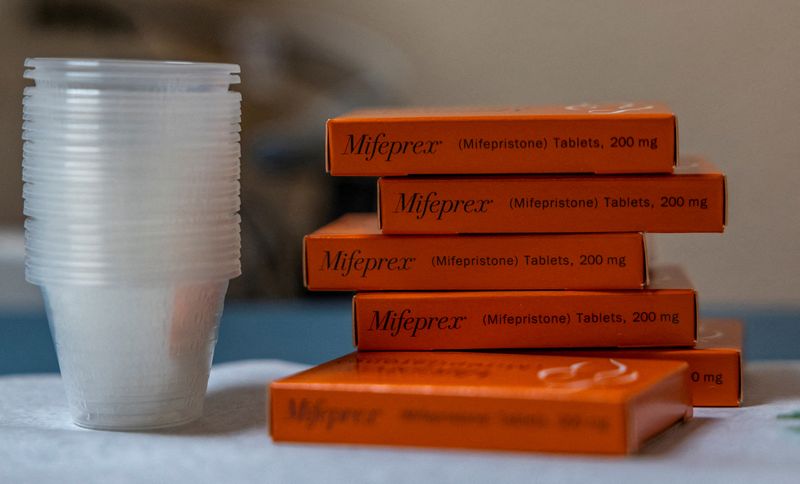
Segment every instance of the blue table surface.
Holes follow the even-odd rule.
[[[225,308],[214,358],[215,363],[249,359],[279,359],[310,364],[320,363],[352,351],[351,308],[350,297],[336,298],[317,298],[251,303],[229,302]],[[751,360],[784,359],[800,359],[800,308],[764,308],[729,306],[710,306],[702,309],[700,317],[735,317],[745,321],[745,358]],[[45,314],[41,312],[0,312],[0,374],[58,372],[58,366]]]

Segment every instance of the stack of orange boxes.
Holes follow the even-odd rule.
[[[645,103],[501,109],[401,109],[360,111],[330,120],[327,127],[327,169],[334,176],[378,176],[379,214],[350,214],[305,237],[304,277],[308,289],[357,291],[353,301],[353,329],[358,352],[271,384],[271,430],[274,440],[344,443],[363,443],[567,452],[624,453],[635,451],[644,440],[691,414],[691,406],[739,405],[741,390],[740,326],[734,321],[710,321],[698,327],[696,293],[679,267],[648,268],[644,232],[722,232],[725,224],[726,196],[725,177],[702,159],[678,157],[676,116],[664,105]]]

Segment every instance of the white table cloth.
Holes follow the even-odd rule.
[[[692,422],[675,427],[649,443],[641,454],[627,458],[349,446],[273,444],[266,431],[266,384],[271,380],[303,369],[302,365],[276,361],[246,361],[215,366],[210,380],[205,415],[200,421],[178,429],[146,433],[128,433],[84,430],[71,424],[58,375],[8,376],[0,378],[0,483],[55,482],[139,482],[200,483],[204,482],[335,483],[399,482],[472,483],[554,482],[583,484],[608,482],[673,483],[800,483],[800,419],[782,419],[777,416],[800,411],[800,361],[755,363],[747,367],[745,382],[745,408],[696,409]]]

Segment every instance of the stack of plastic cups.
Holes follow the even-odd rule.
[[[141,429],[180,425],[200,416],[228,280],[240,274],[239,163],[240,95],[228,88],[239,81],[237,65],[139,61],[62,59],[27,59],[25,77],[36,82],[25,90],[23,131],[24,147],[23,171],[26,224],[26,272],[28,280],[42,288],[72,417],[76,424],[90,428]]]

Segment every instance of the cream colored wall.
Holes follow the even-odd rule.
[[[289,1],[295,9],[303,4],[354,19],[391,39],[405,54],[414,72],[403,80],[407,96],[417,104],[571,103],[584,100],[661,99],[672,105],[680,119],[681,150],[706,154],[728,173],[730,194],[729,227],[724,235],[659,236],[657,249],[661,260],[683,262],[701,291],[701,301],[716,302],[800,305],[800,1],[653,1],[553,2],[468,0],[460,1],[370,1]]]

